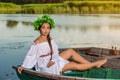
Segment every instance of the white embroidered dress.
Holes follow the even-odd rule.
[[[70,61],[64,60],[61,56],[60,58],[58,48],[55,42],[53,41],[55,40],[51,40],[52,48],[53,48],[52,61],[53,61],[56,63],[50,67],[47,67],[47,65],[51,57],[51,55],[48,55],[43,57],[40,56],[45,55],[49,53],[50,53],[51,50],[50,49],[48,42],[44,42],[37,44],[36,44],[33,42],[30,49],[27,54],[23,62],[22,66],[25,68],[33,68],[35,66],[36,71],[49,73],[54,74],[58,74],[59,76],[60,72],[64,66],[64,65],[68,63]]]

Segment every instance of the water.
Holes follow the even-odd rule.
[[[118,50],[120,47],[120,25],[119,20],[120,22],[120,15],[113,14],[111,15],[68,15],[63,15],[65,14],[60,15],[54,14],[49,15],[55,20],[56,24],[56,28],[51,31],[51,35],[55,40],[57,43],[59,48],[74,47],[100,47],[111,48],[111,46],[117,46]],[[32,41],[39,35],[39,32],[33,30],[33,21],[42,15],[26,14],[0,14],[0,65],[0,80],[19,80],[16,75],[15,71],[12,68],[13,64],[14,65],[22,64],[24,57],[29,49],[30,46]]]

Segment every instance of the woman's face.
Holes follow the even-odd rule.
[[[50,32],[50,24],[48,23],[43,23],[43,24],[40,29],[41,34],[45,36],[47,36]]]

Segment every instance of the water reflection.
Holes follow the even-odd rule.
[[[28,22],[22,21],[22,24],[27,27],[32,26],[33,26],[33,23],[32,22]]]
[[[117,15],[117,16],[114,16],[112,15],[112,16],[109,15],[109,16],[107,16],[105,17],[105,16],[95,15],[95,16],[85,16],[86,18],[82,19],[83,18],[83,16],[81,17],[81,19],[79,19],[80,16],[78,16],[78,18],[76,18],[76,15],[75,18],[73,20],[77,21],[74,23],[73,22],[72,23],[71,22],[68,24],[69,20],[66,20],[67,22],[62,22],[62,24],[59,24],[59,23],[56,25],[57,28],[59,28],[60,31],[61,29],[65,29],[66,32],[68,32],[69,30],[71,30],[71,29],[75,31],[75,30],[79,30],[80,32],[86,33],[87,32],[91,30],[94,30],[94,31],[101,31],[101,29],[102,27],[107,26],[109,30],[113,30],[114,29],[114,30],[119,30],[120,29],[120,24],[118,23],[118,20],[120,19],[119,17],[120,17],[120,16]],[[18,26],[17,26],[19,23],[22,23],[22,25],[27,27],[33,26],[33,22],[30,22],[30,21],[7,20],[6,27],[8,27],[8,28],[12,28],[12,29]],[[78,22],[78,21],[81,23],[75,23]],[[67,16],[68,19],[70,18]],[[82,21],[79,21],[80,20],[82,19]],[[84,23],[83,21],[85,21]],[[110,18],[112,18],[110,19]],[[92,19],[94,19],[92,20]],[[16,16],[15,16],[16,17]],[[78,20],[79,19],[79,20]]]
[[[60,25],[56,25],[56,27],[59,31],[64,30],[67,32],[72,31],[70,30],[77,31],[77,30],[83,33],[85,33],[91,30],[98,31],[102,30],[101,29],[101,26],[97,24],[95,25],[89,25],[83,24],[85,25],[63,25],[65,26]]]
[[[5,21],[7,22],[6,25],[6,27],[10,28],[14,28],[17,27],[17,26],[20,22],[20,21],[10,20]],[[27,26],[28,27],[32,25],[33,27],[33,23],[32,22],[28,22],[22,21],[21,22],[24,26]]]
[[[17,26],[18,25],[18,21],[7,20],[6,26],[9,28],[13,28]]]
[[[112,30],[120,30],[120,24],[111,24],[110,26],[109,24],[109,29]]]

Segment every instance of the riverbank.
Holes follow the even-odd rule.
[[[0,13],[3,14],[7,14],[7,13],[11,14],[16,13],[31,14],[47,14],[45,13],[50,14],[120,14],[120,2],[118,1],[66,1],[62,3],[51,4],[53,3],[49,4],[32,4],[18,5],[11,3],[0,3]]]

